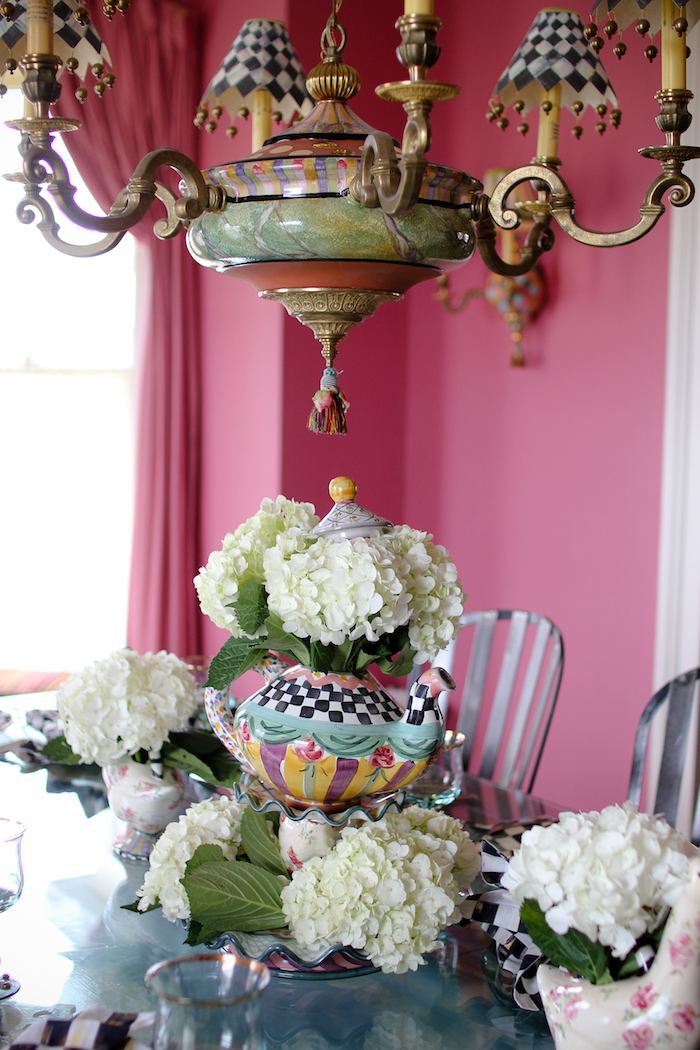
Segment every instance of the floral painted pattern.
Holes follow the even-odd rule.
[[[367,760],[370,766],[383,769],[390,768],[395,765],[397,761],[392,748],[388,743],[376,748],[374,752],[369,756]]]
[[[674,968],[681,969],[687,968],[693,960],[694,954],[691,936],[685,932],[681,932],[670,942],[669,949],[671,961]]]
[[[303,760],[309,762],[318,762],[324,757],[325,753],[323,748],[314,741],[312,737],[306,737],[306,738],[295,740],[292,746],[297,755]]]

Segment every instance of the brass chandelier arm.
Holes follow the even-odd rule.
[[[107,234],[125,233],[143,218],[157,196],[164,202],[169,217],[154,224],[154,231],[158,237],[172,237],[190,221],[200,216],[203,212],[220,210],[224,203],[224,193],[220,187],[207,183],[195,162],[179,151],[167,148],[152,151],[140,161],[126,187],[119,195],[107,216],[95,216],[85,211],[74,202],[75,187],[71,184],[65,164],[59,154],[49,145],[30,145],[24,156],[24,176],[29,184],[37,188],[45,182],[63,214],[78,226]],[[179,197],[155,180],[155,174],[161,166],[172,167],[185,182],[185,194]],[[36,194],[31,202],[36,206]]]
[[[376,131],[365,140],[359,174],[352,181],[349,188],[350,196],[367,208],[381,208],[384,213],[392,215],[404,215],[411,211],[418,199],[427,162],[424,153],[406,153],[397,163],[393,140],[387,133]],[[420,121],[409,121],[411,128],[411,139],[421,139]]]
[[[26,188],[25,198],[17,205],[16,213],[19,221],[25,224],[33,223],[37,213],[41,216],[37,227],[51,247],[71,257],[93,257],[108,252],[122,240],[127,231],[122,231],[109,234],[96,243],[85,245],[72,244],[59,237],[59,227],[54,218],[53,211],[48,203],[41,195],[38,187],[31,185]]]
[[[485,194],[475,200],[474,210],[477,245],[481,258],[490,270],[500,275],[513,277],[528,273],[533,267],[543,252],[550,250],[554,244],[554,233],[551,227],[551,215],[546,214],[533,225],[524,244],[519,250],[520,259],[515,263],[508,263],[499,256],[497,249],[497,227],[490,213],[490,200]],[[511,225],[518,225],[521,217],[515,212],[517,221]]]
[[[656,224],[665,211],[662,196],[669,191],[669,201],[675,206],[686,206],[694,197],[694,184],[681,170],[685,157],[678,157],[683,147],[659,147],[648,153],[663,162],[664,172],[649,185],[640,209],[640,219],[636,224],[624,230],[608,232],[593,231],[579,225],[574,218],[575,200],[564,180],[548,166],[534,164],[516,169],[505,176],[497,185],[489,203],[489,214],[500,227],[511,230],[520,224],[520,216],[517,210],[506,206],[507,196],[519,184],[534,181],[541,195],[546,186],[550,191],[549,208],[563,230],[573,239],[582,243],[599,247],[618,246],[636,241],[647,234]]]

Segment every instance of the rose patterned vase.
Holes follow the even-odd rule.
[[[223,744],[275,792],[292,805],[303,808],[313,805],[330,813],[344,810],[361,797],[396,792],[420,776],[441,746],[445,729],[436,699],[443,690],[455,688],[453,680],[442,668],[429,669],[414,685],[404,712],[368,672],[361,676],[316,672],[299,665],[291,668],[279,661],[268,661],[260,668],[268,682],[232,713],[226,696],[211,688],[205,689],[205,705],[210,723]]]
[[[691,860],[688,879],[668,919],[657,954],[648,972],[638,977],[602,985],[594,985],[559,968],[542,964],[537,971],[538,984],[548,1022],[558,1050],[675,1050],[690,1050],[700,1045],[700,858]]]
[[[154,765],[139,763],[129,756],[103,767],[103,778],[107,787],[109,805],[116,817],[127,824],[126,830],[114,840],[113,849],[120,856],[133,860],[148,860],[155,841],[166,826],[183,812],[186,806],[184,799],[184,787],[179,771]]]

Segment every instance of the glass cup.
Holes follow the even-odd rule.
[[[461,791],[463,774],[463,747],[465,740],[464,734],[447,731],[442,747],[433,761],[419,778],[408,785],[404,790],[407,804],[415,804],[427,808],[434,808],[447,805],[457,799]]]
[[[0,914],[17,902],[21,895],[23,887],[23,872],[21,856],[21,843],[25,828],[24,824],[9,818],[0,817]],[[0,1000],[16,994],[21,985],[7,973],[1,973],[0,978]]]
[[[261,996],[270,979],[269,971],[264,964],[225,953],[207,953],[173,958],[150,967],[145,975],[145,984],[157,999],[152,1050],[265,1050],[265,1041],[260,1014]]]

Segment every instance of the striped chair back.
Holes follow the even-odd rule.
[[[551,621],[539,614],[516,610],[488,610],[463,614],[459,633],[434,662],[452,672],[464,646],[470,647],[465,683],[459,703],[456,730],[465,734],[464,763],[466,769],[503,787],[532,790],[557,699],[563,670],[564,649],[561,633]],[[507,633],[505,639],[494,648],[499,623]],[[500,652],[500,669],[494,669],[491,663]],[[414,667],[411,683],[421,670]]]
[[[698,704],[698,681],[700,677],[700,668],[695,668],[674,678],[657,691],[646,706],[640,718],[635,739],[628,796],[640,810],[642,787],[651,725],[654,718],[666,711],[665,733],[653,812],[664,816],[673,827],[677,820],[683,775],[689,750],[694,748],[696,759],[694,793],[696,801],[690,837],[694,845],[700,845],[700,741],[697,729],[691,740],[694,707]],[[700,711],[695,718],[700,719]]]

